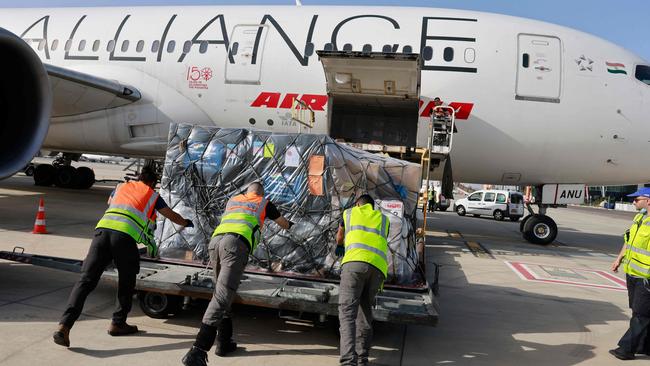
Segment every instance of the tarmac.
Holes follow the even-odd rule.
[[[460,217],[453,212],[437,212],[428,219],[426,259],[431,280],[434,264],[440,265],[440,320],[436,327],[375,323],[375,338],[371,355],[371,365],[583,365],[648,364],[649,356],[639,356],[633,361],[619,361],[607,354],[627,328],[630,315],[622,274],[611,273],[608,268],[622,246],[622,234],[629,225],[633,214],[594,209],[568,208],[548,210],[561,228],[557,240],[549,246],[535,246],[524,241],[519,232],[519,222],[497,222],[490,218]],[[135,301],[129,320],[143,331],[128,337],[111,337],[106,332],[115,303],[115,287],[103,282],[89,297],[83,314],[71,332],[71,347],[67,349],[53,344],[51,337],[78,274],[0,260],[0,365],[179,365],[181,357],[192,344],[204,309],[198,306],[170,319],[152,319],[143,314]],[[18,245],[29,253],[83,259],[90,243],[94,227],[106,206],[106,201],[116,182],[104,181],[85,191],[35,187],[31,178],[21,174],[0,182],[0,250],[11,250]],[[235,338],[241,348],[224,358],[209,354],[210,365],[338,365],[338,336],[334,325],[321,327],[312,323],[280,319],[277,311],[238,305],[234,309]],[[48,235],[31,234],[40,197],[45,199]],[[120,165],[85,164],[102,171],[100,179],[118,179],[123,173]]]

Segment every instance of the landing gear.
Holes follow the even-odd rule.
[[[551,217],[545,215],[548,205],[539,204],[539,214],[534,213],[530,204],[527,204],[527,208],[530,214],[523,219],[520,224],[520,230],[524,239],[534,244],[545,245],[550,244],[557,237],[558,231],[557,225]]]
[[[86,189],[90,188],[95,182],[95,175],[93,170],[87,167],[82,167],[76,168],[71,165],[71,161],[78,161],[80,154],[71,154],[65,153],[54,160],[53,164],[41,164],[37,165],[34,171],[34,181],[36,186],[48,186],[55,185],[61,188]]]

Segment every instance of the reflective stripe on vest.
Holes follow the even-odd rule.
[[[388,249],[388,241],[389,223],[388,218],[379,211],[374,210],[370,204],[362,205],[344,211],[345,240],[345,253],[341,264],[357,261],[369,263],[381,271],[385,278],[387,277],[388,263],[387,255]]]
[[[228,202],[220,223],[214,231],[212,236],[229,233],[235,233],[240,235],[247,239],[252,252],[259,242],[263,225],[265,220],[266,208],[268,202],[264,197],[250,193],[234,196]]]
[[[650,217],[644,217],[643,213],[635,216],[633,225],[630,227],[629,232],[628,240],[626,240],[626,251],[624,261],[624,269],[626,273],[632,276],[644,278],[650,278]]]
[[[159,196],[152,188],[141,182],[128,182],[117,186],[113,197],[109,200],[110,204],[104,215],[97,224],[96,228],[106,228],[122,232],[132,237],[136,242],[145,244],[152,255],[156,255],[157,249],[153,235],[153,229],[155,226],[155,204]]]

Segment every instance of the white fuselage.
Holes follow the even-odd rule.
[[[603,184],[650,182],[650,173],[637,167],[646,166],[650,135],[648,115],[650,108],[650,86],[635,79],[635,66],[649,63],[622,48],[582,32],[542,22],[494,14],[430,8],[374,7],[305,7],[217,6],[211,7],[62,8],[54,9],[6,9],[0,12],[0,26],[30,41],[43,62],[132,85],[142,93],[142,100],[127,106],[79,116],[53,119],[44,148],[72,152],[88,152],[130,156],[164,156],[169,122],[263,129],[278,132],[296,132],[296,128],[290,119],[289,101],[296,95],[306,101],[317,111],[313,133],[329,133],[325,76],[317,55],[308,49],[323,50],[329,42],[341,49],[349,43],[356,52],[370,44],[373,51],[381,51],[388,44],[393,52],[419,52],[428,45],[434,51],[431,59],[424,61],[421,74],[421,96],[474,105],[467,119],[458,120],[452,155],[454,181],[518,184],[569,183]],[[522,70],[522,52],[528,53],[530,66]],[[229,57],[229,51],[236,42],[239,50]],[[187,54],[183,44],[195,40]],[[553,48],[541,53],[535,46]],[[254,50],[256,62],[250,62]],[[264,23],[263,32],[256,31]]]

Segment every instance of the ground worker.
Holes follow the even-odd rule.
[[[610,268],[616,273],[618,269],[622,263],[626,276],[626,282],[628,291],[629,305],[632,310],[632,315],[629,328],[618,343],[618,348],[608,351],[615,357],[622,360],[631,360],[635,358],[635,354],[643,354],[650,355],[650,286],[648,282],[650,278],[650,217],[648,211],[650,196],[650,188],[643,188],[627,196],[634,197],[634,207],[641,212],[636,215],[630,228],[624,235],[624,245],[619,255]]]
[[[208,247],[211,262],[213,267],[215,287],[212,298],[203,317],[202,324],[192,348],[186,353],[182,360],[183,364],[187,366],[207,366],[207,353],[218,338],[215,354],[222,356],[235,350],[238,345],[231,339],[232,333],[232,325],[230,314],[231,305],[247,263],[249,254],[253,252],[260,240],[261,232],[266,217],[273,220],[282,228],[288,230],[293,224],[281,215],[274,204],[264,198],[264,190],[262,184],[255,182],[248,186],[246,193],[232,197],[227,204],[220,223],[215,230]]]
[[[389,222],[388,218],[379,211],[374,209],[374,201],[371,196],[364,194],[356,201],[356,207],[343,211],[343,221],[339,227],[336,237],[337,242],[336,255],[343,256],[339,294],[340,350],[340,364],[353,366],[362,365],[367,365],[372,337],[372,305],[378,292],[382,287],[387,274],[388,265],[387,261]]]
[[[436,196],[435,198],[436,193],[432,186],[430,187],[428,191],[428,203],[427,208],[428,206],[428,212],[434,212],[436,207]]]
[[[59,329],[52,335],[55,343],[66,347],[70,346],[69,334],[70,330],[80,315],[87,297],[96,287],[104,270],[113,261],[119,274],[117,298],[118,302],[108,333],[113,336],[126,335],[136,333],[139,328],[127,324],[126,320],[131,307],[139,266],[140,254],[136,243],[146,244],[149,255],[153,257],[157,256],[157,247],[153,237],[153,231],[155,227],[156,211],[175,223],[184,227],[193,227],[192,222],[170,209],[162,198],[154,190],[158,178],[152,170],[143,169],[139,176],[139,181],[118,184],[108,201],[109,206],[96,227],[93,240],[82,266],[81,278],[74,286],[69,297],[68,304],[59,323]]]

